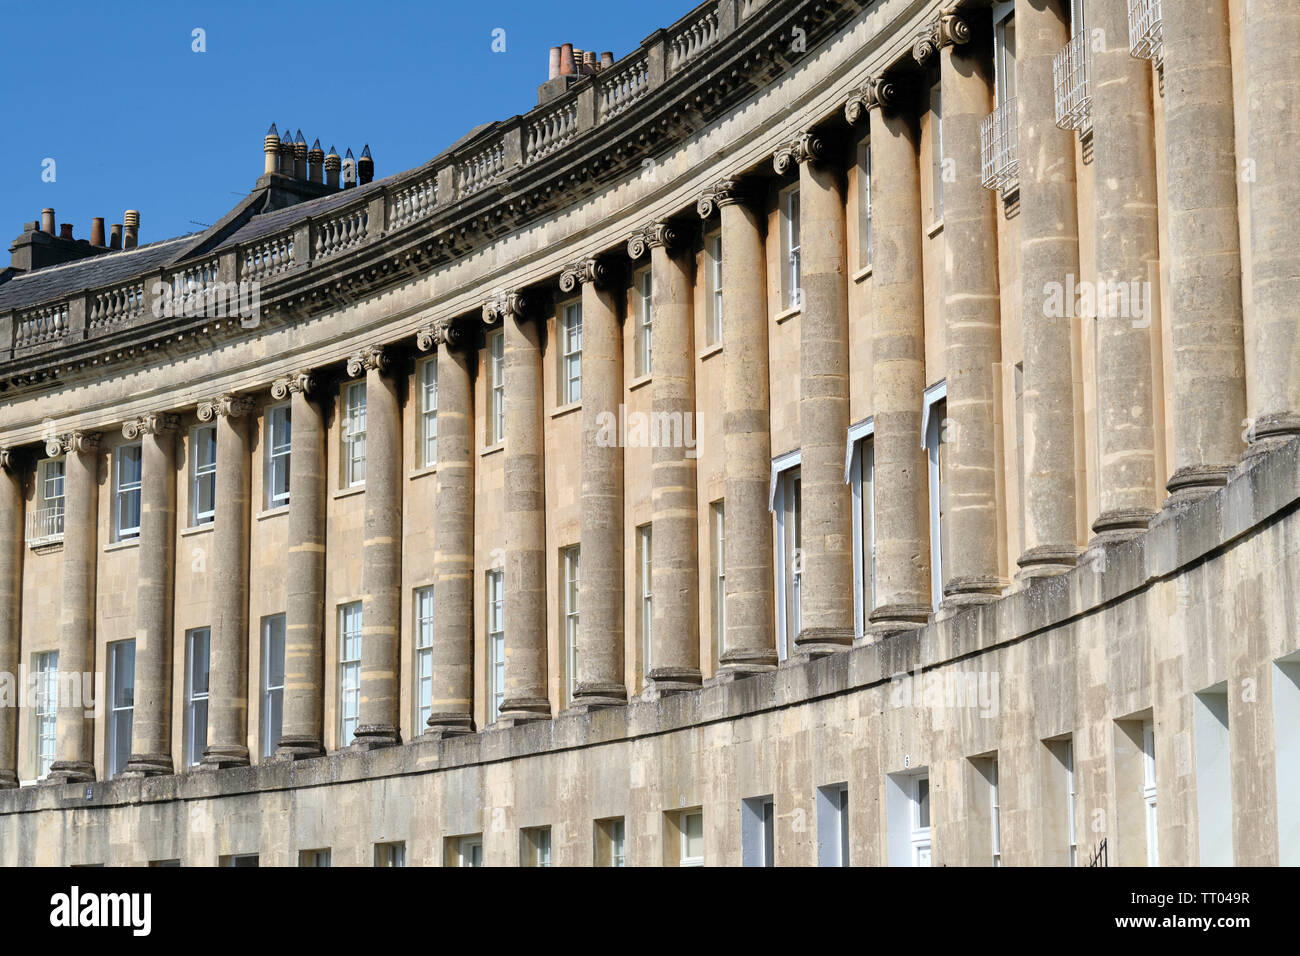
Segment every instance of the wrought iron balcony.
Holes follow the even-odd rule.
[[[1056,124],[1060,129],[1085,131],[1091,126],[1091,60],[1086,31],[1079,31],[1055,56],[1053,62]]]
[[[1130,49],[1132,57],[1153,60],[1159,65],[1163,56],[1161,0],[1129,0],[1129,21]]]
[[[1017,99],[1013,96],[1002,103],[981,122],[981,165],[982,183],[986,188],[1010,191],[1018,180],[1018,122]]]
[[[64,511],[62,507],[52,507],[32,511],[28,515],[26,540],[29,546],[33,547],[58,541],[62,539],[64,531]]]

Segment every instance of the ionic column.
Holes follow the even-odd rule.
[[[1248,143],[1247,156],[1255,167],[1246,187],[1250,205],[1251,268],[1248,280],[1252,295],[1253,359],[1248,389],[1250,415],[1253,421],[1251,451],[1267,451],[1300,433],[1300,253],[1295,234],[1295,215],[1300,206],[1300,177],[1296,171],[1295,148],[1300,139],[1300,5],[1292,0],[1245,0],[1245,66]]]
[[[1150,64],[1131,56],[1124,42],[1112,42],[1092,52],[1092,85],[1095,252],[1097,276],[1097,345],[1096,349],[1099,480],[1099,516],[1092,526],[1100,542],[1128,538],[1145,530],[1159,505],[1152,371],[1152,291],[1158,282],[1159,246],[1155,143]],[[1089,8],[1089,25],[1113,38],[1127,35],[1128,0],[1094,0]],[[1109,290],[1128,290],[1128,295],[1112,298]],[[1126,300],[1130,308],[1111,308]]]
[[[432,711],[427,723],[429,736],[449,736],[473,732],[473,715],[474,488],[471,365],[466,333],[459,324],[444,322],[420,332],[416,342],[423,352],[437,346],[438,388],[438,455],[434,528],[434,623]]]
[[[733,677],[770,670],[777,665],[774,624],[772,523],[769,508],[769,485],[771,461],[769,359],[763,217],[737,180],[723,180],[706,190],[696,205],[702,219],[720,213],[722,237],[723,429],[725,508],[725,534],[724,541],[726,626],[718,676]]]
[[[283,759],[303,759],[322,755],[325,751],[323,740],[325,559],[326,431],[323,412],[311,395],[317,386],[309,370],[273,382],[271,395],[279,402],[289,397],[291,430],[289,536],[286,564],[286,607],[285,656],[282,728],[275,757]]]
[[[1173,383],[1174,472],[1168,483],[1167,508],[1202,497],[1225,484],[1243,451],[1242,427],[1245,411],[1243,319],[1231,63],[1227,0],[1163,4],[1168,215]]]
[[[952,163],[956,174],[944,183],[943,201],[945,260],[943,280],[947,406],[945,475],[941,486],[944,516],[943,609],[988,602],[1000,594],[1003,584],[998,555],[997,455],[995,408],[1001,352],[996,195],[981,183],[981,122],[993,108],[991,63],[988,51],[972,47],[970,24],[950,7],[934,23],[928,45],[917,43],[913,52],[922,63],[938,51],[942,99],[944,161]]]
[[[531,307],[532,303],[519,293],[510,293],[484,306],[484,321],[503,323],[506,406],[504,410],[505,562],[504,574],[505,685],[499,720],[510,724],[550,718],[551,710],[546,684],[546,636],[547,602],[543,394],[541,324]]]
[[[574,695],[574,709],[582,710],[621,705],[627,701],[624,681],[623,558],[623,451],[617,436],[623,382],[621,330],[616,292],[609,287],[608,266],[593,257],[567,266],[560,278],[560,290],[569,294],[581,284],[583,317],[581,491],[580,537],[582,572],[580,579],[578,642],[578,682]]]
[[[95,643],[95,611],[98,510],[98,433],[73,432],[47,442],[47,456],[65,455],[63,569],[60,591],[59,687],[56,722],[56,757],[46,781],[53,783],[94,781],[93,720],[88,716],[90,699],[86,682],[93,680]]]
[[[917,128],[903,91],[891,80],[876,77],[850,100],[845,113],[852,120],[869,109],[873,232],[872,279],[872,338],[873,362],[871,398],[874,421],[875,586],[877,606],[869,616],[873,635],[883,637],[924,624],[931,614],[928,460],[922,442],[922,401],[927,382],[925,363],[921,203]]]
[[[780,176],[795,162],[799,167],[801,282],[799,419],[801,436],[802,539],[801,631],[795,642],[799,650],[818,655],[852,644],[854,632],[851,490],[844,480],[844,444],[848,426],[848,329],[845,206],[840,172],[833,149],[817,133],[809,132],[775,152],[774,167]]]
[[[401,479],[402,445],[397,383],[388,371],[388,359],[381,346],[369,346],[352,356],[346,365],[349,377],[366,376],[366,447],[365,518],[362,558],[362,650],[359,713],[353,748],[367,750],[400,744],[399,705],[402,497]]]
[[[124,423],[123,434],[128,440],[141,439],[141,507],[137,583],[137,623],[135,637],[135,689],[131,751],[123,776],[151,776],[175,773],[171,749],[171,682],[175,521],[175,460],[177,416],[172,414],[152,414]]]
[[[1074,310],[1062,298],[1079,280],[1079,258],[1073,132],[1054,126],[1053,58],[1068,41],[1068,14],[1060,0],[1016,0],[1016,22],[1022,303],[1024,456],[1023,504],[1026,551],[1017,559],[1023,578],[1054,575],[1074,567],[1077,555],[1074,409],[1072,363]]]
[[[702,679],[699,658],[697,485],[695,450],[686,448],[686,436],[695,434],[693,419],[695,411],[692,263],[684,253],[677,226],[657,221],[632,237],[628,244],[628,255],[636,261],[649,251],[652,268],[652,310],[654,326],[654,363],[651,391],[652,419],[658,432],[652,448],[652,658],[653,666],[648,674],[651,696],[663,696],[700,687]]]
[[[0,673],[18,675],[20,663],[22,562],[24,541],[24,502],[23,473],[17,453],[12,449],[0,448]],[[18,707],[4,705],[0,710],[0,789],[18,787],[17,762]]]
[[[248,417],[254,406],[252,398],[226,394],[200,404],[197,411],[200,422],[216,422],[217,464],[210,598],[211,605],[208,741],[201,764],[211,769],[249,764],[247,741],[248,675],[247,660],[248,630],[250,485],[250,461],[248,441]]]

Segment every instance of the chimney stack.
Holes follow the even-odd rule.
[[[549,55],[548,76],[548,81],[554,79],[560,75],[561,65],[561,47],[557,46],[550,47]]]
[[[357,165],[349,146],[342,163],[342,177],[344,189],[352,188],[357,185]]]
[[[280,141],[276,126],[273,122],[264,139],[264,149],[265,157],[264,174],[268,175],[276,172],[278,168],[278,161]]]
[[[64,222],[60,226],[59,238],[65,240],[72,241],[74,237],[72,224]]]
[[[104,217],[94,217],[92,220],[90,243],[93,247],[103,248],[105,246]]]
[[[135,248],[138,244],[139,216],[138,210],[125,210],[124,215],[125,237],[123,246],[127,249]]]
[[[292,177],[293,173],[293,165],[294,147],[292,138],[291,127],[286,126],[285,134],[281,139],[279,147],[278,171],[281,175]]]
[[[358,171],[359,183],[362,185],[368,184],[373,181],[374,171],[374,166],[368,144],[366,144],[358,161]]]
[[[122,247],[122,224],[112,224],[109,248],[111,250],[120,250]]]
[[[324,167],[326,179],[326,185],[334,189],[338,189],[340,185],[340,176],[341,160],[333,145],[324,159]]]
[[[55,223],[55,209],[46,207],[42,210],[41,219],[41,231],[49,235],[53,236],[56,230]]]
[[[310,182],[318,184],[323,183],[322,170],[322,166],[325,155],[320,145],[319,139],[317,137],[307,155],[309,170],[309,178]]]
[[[307,162],[308,148],[301,129],[298,129],[294,144],[294,161],[293,174],[296,179],[307,180]]]
[[[566,43],[561,46],[560,75],[577,75],[577,68],[575,62],[575,52],[572,43]]]

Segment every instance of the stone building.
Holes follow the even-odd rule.
[[[482,127],[421,167],[377,180],[368,149],[355,161],[273,127],[264,142],[264,173],[244,202],[203,233],[141,244],[139,213],[81,242],[49,212],[16,240],[0,285],[0,782],[2,864],[693,865],[1279,864],[1300,862],[1300,354],[1300,254],[1289,220],[1300,203],[1300,8],[1291,0],[1013,0],[708,0],[619,60],[560,47],[533,111]]]

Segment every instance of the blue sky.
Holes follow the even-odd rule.
[[[72,222],[76,238],[88,238],[92,216],[120,223],[123,209],[140,209],[142,243],[196,230],[215,221],[247,193],[262,170],[262,138],[270,123],[302,129],[306,138],[356,154],[369,142],[379,178],[426,161],[476,125],[525,112],[536,103],[536,87],[546,79],[548,49],[565,42],[623,57],[655,29],[672,23],[692,6],[691,0],[621,3],[610,0],[404,0],[400,2],[294,2],[129,0],[67,3],[0,0],[0,62],[3,66],[3,118],[0,122],[0,266],[8,265],[8,243],[46,207],[54,207],[59,222]],[[191,51],[195,27],[206,32],[206,53]],[[492,53],[493,30],[505,30],[505,53]],[[41,179],[46,159],[54,159],[54,182]]]

